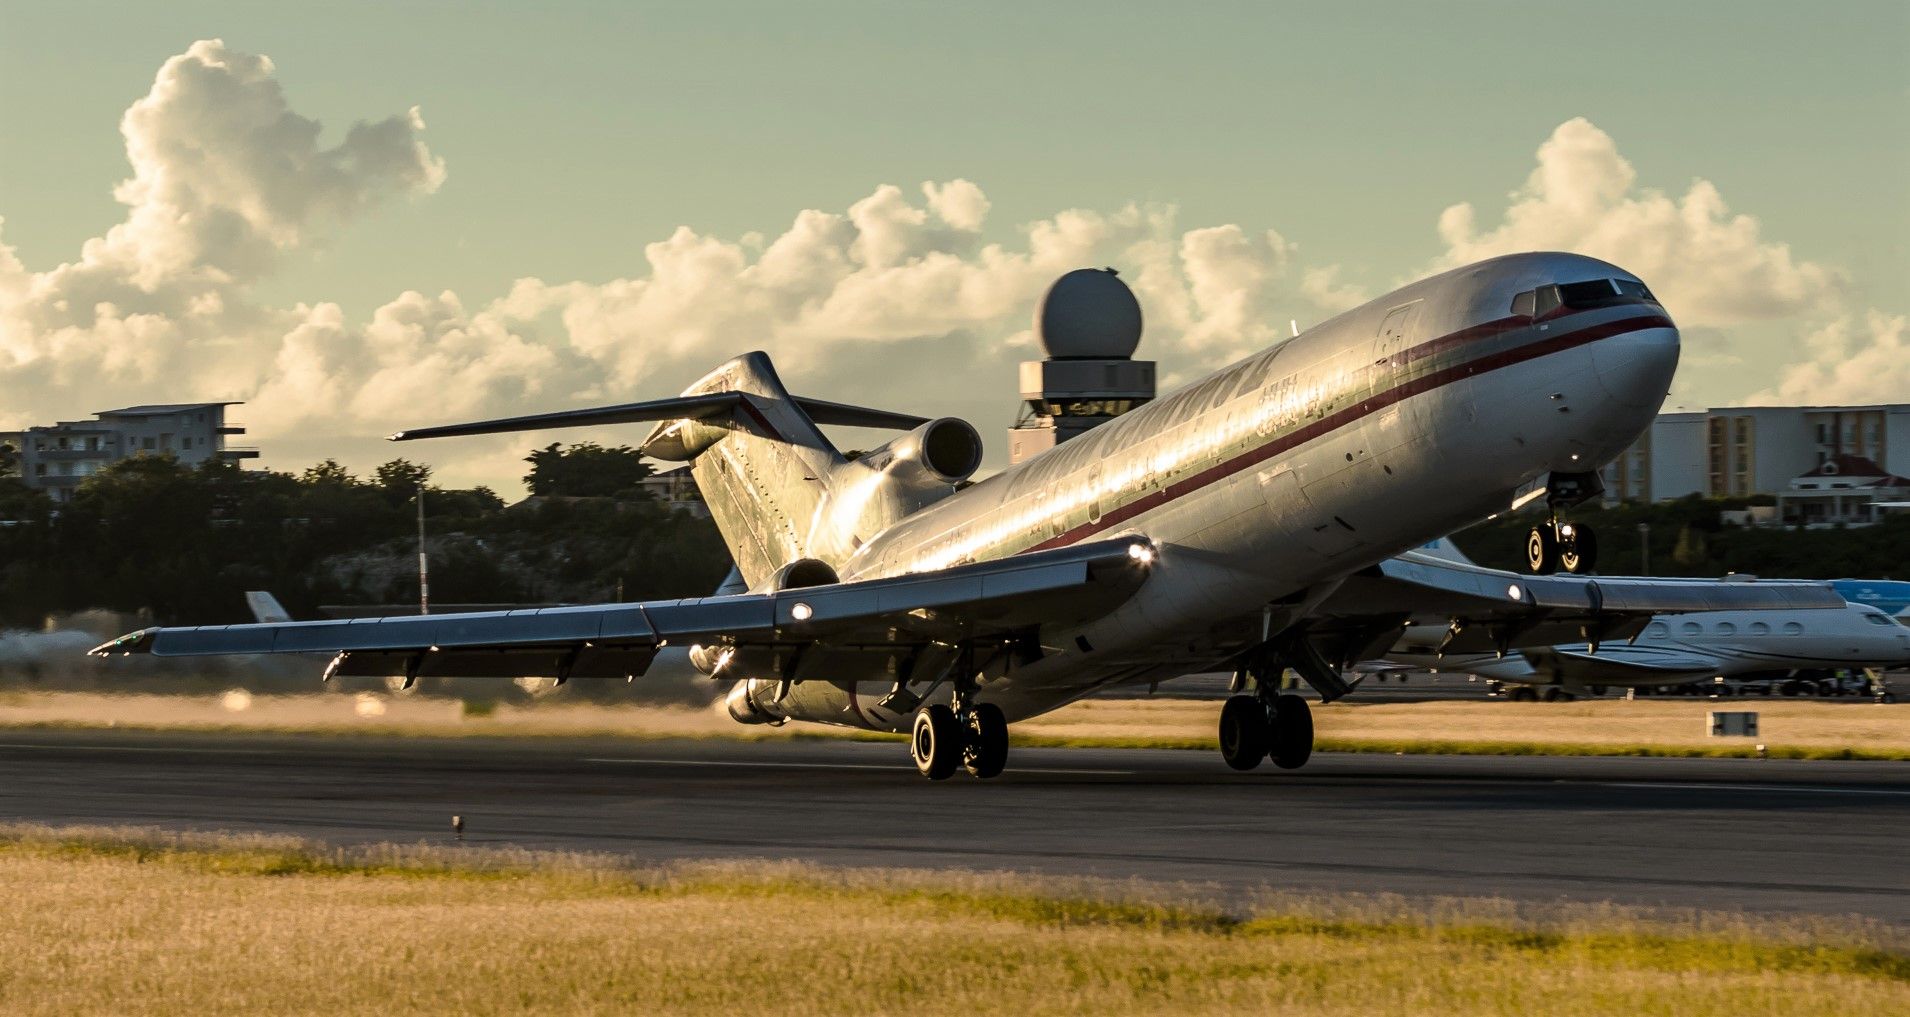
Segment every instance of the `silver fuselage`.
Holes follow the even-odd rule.
[[[1637,280],[1619,268],[1581,256],[1547,253],[1503,257],[1424,279],[1343,314],[908,516],[867,541],[840,571],[845,581],[911,573],[1128,533],[1152,539],[1159,555],[1139,593],[1112,614],[1080,627],[1041,630],[1039,659],[1004,654],[984,665],[980,700],[997,703],[1011,721],[1044,712],[1106,685],[1160,679],[1210,668],[1297,619],[1348,574],[1501,510],[1518,489],[1552,472],[1588,472],[1617,456],[1650,423],[1668,389],[1678,358],[1679,332],[1657,303],[1637,303],[1527,317],[1511,313],[1514,296],[1539,286],[1597,279]],[[874,707],[888,685],[848,680],[801,682],[776,707],[793,718],[896,731],[909,714]]]

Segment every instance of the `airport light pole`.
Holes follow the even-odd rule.
[[[429,615],[428,559],[425,542],[426,538],[424,504],[425,486],[421,482],[417,494],[418,564],[420,591],[420,615]]]
[[[1639,522],[1638,527],[1641,544],[1641,559],[1640,576],[1646,576],[1650,575],[1650,550],[1649,546],[1650,524],[1646,522]]]

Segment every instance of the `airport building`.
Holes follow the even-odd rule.
[[[1910,494],[1896,483],[1910,472],[1910,404],[1855,406],[1736,407],[1661,414],[1643,437],[1602,472],[1607,501],[1667,501],[1695,494],[1713,497],[1772,495],[1780,502],[1774,521],[1796,524],[1868,523]]]
[[[135,406],[100,412],[90,421],[65,421],[15,432],[0,432],[0,445],[11,446],[14,469],[28,487],[45,491],[55,502],[65,503],[82,481],[109,464],[139,455],[172,455],[184,464],[197,465],[211,459],[238,460],[258,458],[259,449],[227,445],[226,438],[244,433],[245,428],[227,423],[226,409],[237,401]]]

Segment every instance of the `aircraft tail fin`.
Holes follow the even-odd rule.
[[[1443,536],[1415,549],[1428,556],[1462,564],[1476,564],[1458,548],[1450,536]]]
[[[656,424],[640,445],[644,454],[657,459],[689,462],[691,473],[731,551],[741,578],[755,590],[792,562],[813,557],[836,569],[855,548],[855,533],[823,525],[833,490],[858,474],[818,428],[818,424],[906,429],[930,424],[928,418],[798,396],[789,393],[766,354],[752,351],[717,367],[675,398],[407,430],[390,436],[393,440],[503,433],[559,427],[644,422]]]
[[[249,609],[258,623],[289,623],[293,620],[287,611],[269,591],[246,591],[245,596]]]

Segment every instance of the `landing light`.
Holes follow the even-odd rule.
[[[804,602],[796,602],[791,609],[791,615],[793,619],[800,622],[809,620],[813,614],[813,610],[811,606]]]
[[[1523,591],[1516,585],[1508,586],[1507,594],[1509,598],[1515,601],[1520,601],[1523,597]]]
[[[1155,552],[1153,548],[1144,544],[1134,544],[1129,546],[1128,553],[1129,557],[1141,565],[1151,564],[1155,558]]]

